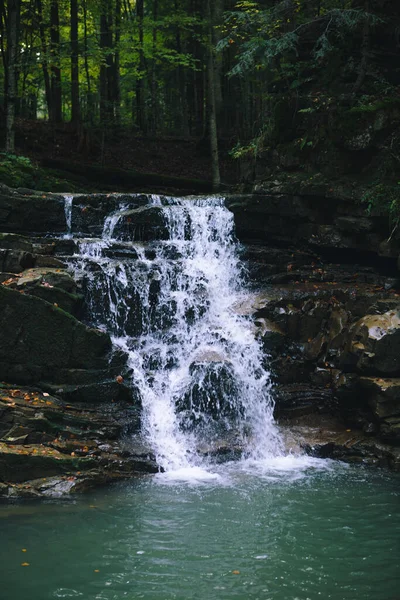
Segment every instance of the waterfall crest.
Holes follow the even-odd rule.
[[[139,390],[143,411],[142,423],[143,434],[154,450],[158,462],[165,471],[204,465],[206,451],[220,439],[228,437],[245,445],[247,455],[257,459],[281,453],[280,437],[274,424],[269,372],[264,365],[260,344],[255,337],[253,323],[235,310],[246,294],[234,231],[233,214],[225,208],[223,198],[215,197],[178,199],[152,195],[147,198],[147,204],[137,206],[134,199],[121,201],[119,208],[105,219],[101,238],[76,238],[77,250],[70,263],[84,290],[92,322],[111,333],[114,345],[126,352],[134,386]],[[67,197],[68,215],[73,207]],[[71,220],[67,221],[70,235]]]

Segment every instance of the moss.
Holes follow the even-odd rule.
[[[394,107],[400,107],[400,98],[394,97],[393,98],[389,97],[381,100],[377,100],[355,106],[349,109],[346,113],[353,114],[375,113],[378,111],[383,110]]]

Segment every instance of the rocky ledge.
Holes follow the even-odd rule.
[[[12,190],[0,185],[0,315],[0,442],[0,497],[37,497],[78,492],[100,484],[157,470],[154,457],[140,440],[140,404],[137,393],[124,383],[130,378],[124,354],[114,351],[108,333],[87,326],[83,321],[84,305],[76,283],[67,271],[64,257],[73,253],[73,242],[59,234],[67,232],[64,196],[34,194],[27,190]],[[92,209],[89,201],[77,210],[89,227],[96,228],[98,214],[113,209],[114,197],[106,197]]]
[[[319,455],[400,469],[400,301],[397,266],[398,240],[393,236],[389,243],[387,223],[380,217],[364,217],[358,204],[336,198],[328,206],[323,198],[274,195],[232,196],[226,201],[234,213],[254,292],[237,310],[253,319],[272,372],[277,421],[285,432],[288,447]],[[0,496],[47,496],[81,491],[91,486],[157,469],[154,458],[140,441],[140,395],[124,382],[131,378],[124,355],[114,351],[108,334],[85,325],[83,300],[76,283],[66,270],[65,257],[74,253],[74,241],[60,234],[67,232],[64,196],[30,194],[28,190],[13,191],[0,187],[0,203],[0,391]],[[72,209],[73,225],[83,232],[98,235],[105,215],[126,199],[127,213],[122,226],[147,242],[164,235],[158,207],[151,211],[145,210],[146,196],[83,195],[76,197]],[[203,449],[221,458],[241,455],[237,440],[227,440],[215,449]]]
[[[310,186],[295,195],[279,186],[259,185],[256,194],[249,196],[233,196],[227,201],[235,215],[237,227],[254,292],[238,310],[252,316],[263,344],[274,383],[275,414],[279,423],[293,426],[300,436],[300,426],[311,435],[311,441],[304,444],[308,450],[322,456],[380,464],[399,470],[400,426],[400,286],[398,264],[400,241],[398,231],[390,231],[387,219],[379,215],[367,215],[359,202],[339,189],[319,189]],[[313,419],[314,427],[299,424],[299,419]]]

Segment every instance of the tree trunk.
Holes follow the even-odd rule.
[[[106,0],[103,5],[103,11],[100,17],[100,48],[102,51],[102,57],[100,69],[100,122],[104,125],[109,125],[112,120],[113,84],[113,70],[112,43],[112,37],[110,11],[110,1]]]
[[[364,82],[367,71],[368,61],[368,54],[370,46],[370,24],[368,15],[370,7],[369,0],[365,0],[364,7],[365,14],[365,18],[362,37],[361,50],[361,61],[359,69],[359,73],[353,89],[354,93],[359,92]]]
[[[79,85],[79,56],[78,33],[78,0],[70,0],[70,9],[71,29],[70,33],[71,47],[71,121],[75,126],[79,123],[80,117]]]
[[[40,37],[41,47],[41,59],[42,67],[45,89],[45,94],[49,120],[52,120],[52,98],[50,78],[48,69],[47,52],[47,48],[43,16],[42,0],[36,0],[37,16],[38,25]]]
[[[151,75],[151,119],[152,133],[155,134],[158,130],[159,119],[158,108],[158,93],[157,70],[156,54],[157,46],[157,28],[156,24],[158,17],[158,0],[154,0],[153,5],[153,24],[154,22],[152,33],[152,47],[153,53]]]
[[[208,35],[208,54],[207,77],[208,96],[209,130],[211,156],[212,170],[212,181],[213,191],[218,191],[221,185],[219,165],[218,143],[216,105],[216,88],[215,83],[214,60],[213,29],[211,6],[211,0],[207,0]]]
[[[20,7],[20,0],[8,0],[7,44],[8,48],[8,67],[7,90],[6,128],[6,151],[12,153],[15,151],[15,107],[17,96],[17,78],[16,74],[17,62],[18,32],[18,27]]]
[[[59,11],[58,0],[51,0],[50,9],[50,41],[51,63],[51,85],[52,107],[51,117],[54,123],[62,122],[62,99],[61,80],[60,57],[60,41],[59,18]]]
[[[119,48],[121,32],[121,0],[116,0],[115,5],[115,51],[113,75],[114,109],[114,118],[117,125],[121,124],[120,123],[121,96],[120,79],[120,50]]]
[[[87,7],[86,0],[83,0],[83,14],[84,36],[84,63],[86,78],[87,93],[86,94],[86,111],[85,120],[91,125],[94,120],[95,106],[92,98],[91,83],[89,67],[88,56],[88,40],[87,17]]]
[[[139,77],[136,83],[136,102],[137,124],[140,130],[144,132],[146,131],[145,113],[144,106],[144,74],[145,70],[143,45],[144,41],[143,23],[144,15],[144,0],[136,0],[136,10],[139,32]]]

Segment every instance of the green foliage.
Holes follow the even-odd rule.
[[[311,38],[313,46],[311,52],[313,59],[319,61],[324,60],[358,27],[367,20],[375,23],[378,18],[364,11],[345,7],[341,1],[324,2],[321,11],[321,3],[304,3],[296,0],[290,10],[290,5],[285,9],[282,2],[266,9],[261,10],[256,2],[237,2],[236,10],[226,13],[225,36],[218,45],[218,49],[222,50],[233,45],[237,48],[236,64],[230,71],[230,75],[244,75],[247,71],[263,69],[271,66],[279,70],[282,68],[282,60],[294,63],[297,59],[300,44],[305,37]]]
[[[360,100],[359,104],[349,109],[349,113],[355,114],[370,113],[374,113],[380,110],[389,109],[387,108],[398,106],[400,107],[400,97],[389,97],[377,99],[374,97],[367,96],[363,96]]]
[[[392,233],[400,225],[400,181],[395,185],[389,185],[384,183],[378,182],[365,192],[362,198],[362,203],[366,205],[367,214],[378,214],[389,217],[390,226],[392,227]]]
[[[0,181],[5,184],[11,187],[33,187],[35,177],[34,168],[29,158],[6,153],[2,153],[0,156]]]

